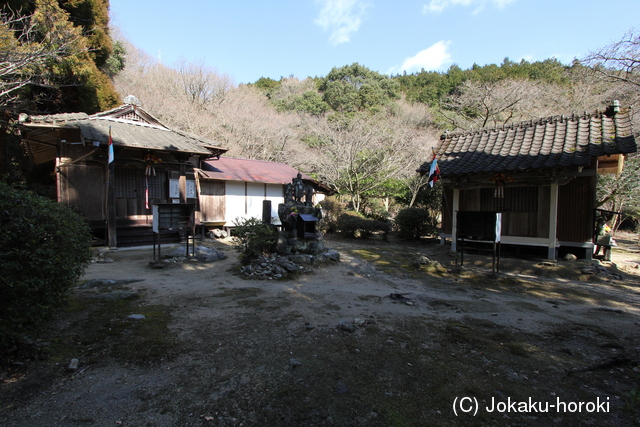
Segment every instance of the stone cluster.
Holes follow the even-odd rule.
[[[284,279],[295,274],[307,274],[312,272],[310,266],[340,260],[340,254],[334,250],[329,250],[319,255],[301,254],[285,256],[276,254],[272,254],[265,257],[260,257],[250,264],[241,267],[240,272],[245,278],[271,280]]]
[[[588,264],[581,268],[581,272],[582,274],[598,276],[599,277],[606,280],[623,280],[625,276],[610,271],[607,267],[593,263],[592,264]]]
[[[257,279],[268,279],[266,280],[280,279],[294,273],[302,273],[306,272],[303,266],[293,263],[285,256],[279,256],[276,254],[272,254],[267,257],[260,257],[250,264],[242,266],[240,269],[241,274],[248,278]]]

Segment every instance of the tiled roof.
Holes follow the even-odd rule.
[[[22,124],[27,127],[30,125],[60,127],[79,128],[84,139],[88,141],[99,141],[102,146],[108,144],[109,132],[110,127],[114,146],[118,146],[171,151],[206,155],[223,153],[228,150],[218,147],[214,142],[185,132],[168,129],[138,107],[123,106],[115,109],[90,116],[84,113],[68,113],[38,116],[29,116],[28,121]],[[135,119],[117,118],[124,113],[136,114]],[[148,119],[153,119],[154,123],[147,123]]]
[[[435,151],[442,177],[475,173],[510,172],[571,166],[587,166],[592,158],[604,155],[636,152],[637,148],[631,125],[630,111],[626,109],[615,114],[596,112],[592,114],[566,116],[556,116],[535,121],[524,122],[499,128],[486,128],[471,132],[444,134]],[[432,161],[428,161],[419,168],[417,172],[428,173]]]
[[[266,161],[234,158],[222,156],[216,160],[207,160],[202,162],[201,176],[206,179],[230,181],[244,181],[277,184],[287,184],[292,182],[292,179],[296,177],[299,171],[296,169],[283,163],[272,162]],[[327,187],[305,174],[301,173],[303,180],[309,181],[317,185],[324,192],[331,193],[331,190]]]
[[[28,116],[29,123],[40,124],[55,124],[68,122],[87,119],[90,117],[85,113],[62,113],[60,114],[43,115],[33,116]]]
[[[111,131],[114,146],[122,146],[147,149],[157,149],[170,151],[185,152],[197,154],[211,154],[210,150],[206,149],[203,145],[214,145],[211,141],[189,136],[183,133],[160,127],[137,122],[105,118],[91,118],[87,120],[79,121],[74,124],[79,127],[85,139],[92,141],[96,140],[104,144],[108,143],[109,127]]]

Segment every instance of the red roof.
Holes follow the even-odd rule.
[[[298,170],[285,164],[260,160],[240,159],[221,156],[219,159],[212,159],[203,161],[202,164],[201,176],[205,179],[231,181],[254,182],[280,184],[288,184],[298,175]],[[321,184],[306,174],[301,173],[303,180],[309,181],[319,186],[321,191],[330,192],[329,188]]]

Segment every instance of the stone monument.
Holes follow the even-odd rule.
[[[278,215],[282,225],[277,248],[278,253],[282,255],[302,254],[319,255],[325,250],[322,234],[318,228],[318,224],[322,217],[322,211],[320,207],[313,207],[313,200],[314,188],[303,180],[300,172],[292,180],[291,184],[287,184],[285,188],[284,203],[278,205]]]

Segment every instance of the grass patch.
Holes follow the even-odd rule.
[[[373,265],[379,270],[392,275],[401,275],[406,277],[417,278],[424,277],[425,274],[430,275],[442,276],[446,275],[447,271],[440,263],[435,262],[431,262],[427,264],[419,264],[418,259],[424,255],[417,252],[412,252],[386,247],[367,247],[365,248],[353,249],[349,252]]]

